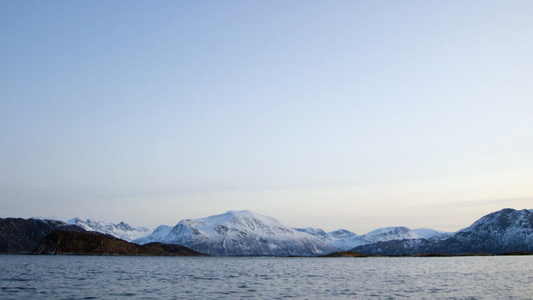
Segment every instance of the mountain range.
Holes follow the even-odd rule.
[[[9,254],[58,254],[81,255],[140,255],[163,256],[205,256],[202,254],[182,246],[157,243],[149,243],[145,245],[134,244],[107,234],[93,231],[88,231],[77,225],[68,224],[58,220],[10,218],[0,218],[0,253]]]
[[[151,232],[148,228],[140,227],[134,228],[128,224],[121,222],[117,224],[101,222],[88,219],[84,221],[76,217],[67,221],[66,223],[72,225],[76,225],[88,231],[93,231],[102,233],[110,235],[114,237],[128,241],[128,242],[133,240],[147,235]]]
[[[183,245],[199,252],[215,255],[243,255],[312,256],[332,253],[338,251],[351,251],[374,255],[416,255],[426,253],[439,253],[456,254],[481,252],[495,254],[524,251],[533,251],[533,210],[526,210],[503,209],[483,217],[470,226],[455,233],[423,228],[412,230],[405,227],[390,227],[380,228],[363,235],[359,235],[344,229],[328,232],[318,228],[290,228],[281,224],[277,220],[248,211],[230,211],[224,214],[195,220],[183,220],[173,227],[162,225],[149,235],[133,241],[140,244],[155,242]],[[299,236],[295,231],[305,234]]]
[[[426,238],[437,238],[449,234],[429,229],[418,229],[414,230],[404,227],[390,227],[380,228],[363,235],[359,235],[344,229],[342,229],[326,233],[322,229],[309,227],[307,228],[295,228],[296,230],[310,234],[333,246],[345,251],[349,250],[358,246],[393,240],[405,240]]]
[[[66,223],[55,220],[8,218],[0,220],[0,253],[96,254],[151,255],[182,255],[178,246],[190,249],[191,253],[200,253],[218,256],[320,256],[342,251],[358,252],[364,255],[402,255],[483,253],[497,254],[513,252],[533,251],[533,210],[504,209],[484,216],[470,226],[454,233],[442,232],[431,229],[411,229],[404,227],[392,227],[380,228],[363,235],[359,235],[344,229],[328,232],[318,228],[289,228],[273,218],[248,211],[229,211],[223,214],[197,219],[188,219],[182,220],[174,226],[161,225],[152,232],[143,227],[135,228],[123,222],[116,224],[73,218]]]
[[[185,246],[202,253],[220,256],[234,256],[238,255],[255,256],[314,256],[323,255],[338,251],[336,247],[330,245],[314,236],[283,225],[275,219],[245,210],[246,211],[229,211],[223,214],[200,219],[187,219],[181,221],[169,231],[166,227],[159,227],[152,235],[132,241],[136,243],[143,244],[147,242],[158,242]]]
[[[411,255],[429,253],[445,253],[449,254],[480,253],[499,254],[513,252],[529,252],[533,251],[533,210],[524,209],[522,210],[516,210],[508,208],[486,215],[474,223],[470,226],[455,233],[444,235],[439,238],[431,238],[409,239],[385,241],[355,247],[350,250],[364,254],[395,255]]]

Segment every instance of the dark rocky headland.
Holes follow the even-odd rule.
[[[33,219],[13,218],[0,218],[0,253],[15,254],[21,254],[28,253],[33,249],[38,246],[41,241],[49,234],[57,230],[66,230],[76,232],[83,232],[85,230],[77,226],[69,225],[63,222],[54,220]]]
[[[158,243],[151,243],[143,245],[138,245],[107,235],[95,232],[79,232],[62,230],[58,230],[47,235],[39,245],[29,253],[31,254],[74,255],[125,255],[172,256],[206,256],[183,246]]]

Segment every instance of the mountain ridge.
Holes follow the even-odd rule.
[[[379,228],[363,235],[359,235],[344,229],[327,232],[318,228],[289,228],[273,218],[248,211],[229,211],[225,213],[197,219],[183,219],[173,227],[165,225],[158,226],[152,233],[136,239],[132,242],[142,245],[156,242],[184,246],[201,253],[222,256],[258,255],[279,256],[320,256],[340,251],[353,251],[366,255],[409,255],[483,253],[495,254],[529,252],[533,252],[533,209],[518,210],[507,208],[486,215],[477,220],[469,226],[453,233],[436,231],[432,229],[411,229],[404,227],[389,227]],[[105,236],[111,228],[119,228],[114,233],[132,231],[132,227],[123,222],[116,224],[92,221],[88,219],[85,223],[91,231],[81,227],[56,220],[11,218],[0,219],[0,253],[27,253],[36,246],[48,235],[58,230],[74,232],[92,232],[100,229]],[[80,238],[95,239],[88,235],[76,234]],[[84,223],[79,219],[70,219],[70,223]],[[80,240],[69,238],[65,240],[80,244]]]
[[[498,254],[523,251],[528,252],[533,251],[533,211],[529,209],[518,210],[507,208],[486,215],[476,221],[470,226],[453,233],[450,237],[441,239],[428,239],[398,240],[381,242],[359,246],[349,250],[365,254],[394,255],[411,255],[429,253],[445,253],[452,254],[473,253],[482,252],[480,253]]]
[[[159,243],[150,243],[143,245],[134,244],[113,236],[91,231],[82,231],[78,232],[63,230],[57,230],[44,237],[40,244],[29,253],[34,254],[63,255],[120,255],[137,256],[141,255],[146,256],[207,256],[203,254],[179,245],[171,245]]]
[[[70,219],[65,223],[78,226],[88,231],[92,231],[107,234],[115,237],[121,239],[125,240],[129,242],[136,239],[150,234],[150,229],[143,227],[137,227],[135,228],[126,223],[122,221],[117,224],[100,221],[95,221],[91,219],[82,220],[77,217]]]
[[[316,237],[333,246],[346,251],[358,246],[379,242],[393,240],[414,239],[422,237],[408,228],[404,227],[385,227],[376,229],[366,234],[358,235],[348,230],[342,229],[326,233],[322,229],[316,228],[309,227],[305,228],[295,228],[296,230],[308,233]]]
[[[78,226],[68,224],[64,222],[56,220],[49,220],[38,218],[22,219],[24,218],[0,218],[0,253],[18,253],[20,254],[27,253],[36,246],[49,234],[57,230],[67,230],[77,232],[85,231],[84,229]]]
[[[227,256],[238,256],[242,255],[253,256],[314,256],[328,254],[339,250],[311,235],[297,231],[282,224],[274,218],[258,214],[244,209],[244,211],[229,211],[223,214],[197,219],[184,219],[174,226],[166,236],[158,235],[157,237],[149,236],[133,241],[135,243],[142,243],[149,240],[171,244],[179,244],[190,248],[196,251],[212,255]]]

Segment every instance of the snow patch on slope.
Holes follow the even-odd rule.
[[[66,224],[76,225],[88,231],[93,231],[101,233],[110,235],[123,240],[129,241],[143,237],[149,234],[150,230],[144,227],[139,227],[135,228],[123,222],[117,224],[109,223],[88,219],[84,221],[78,218],[74,218],[67,221]]]
[[[301,232],[307,233],[314,236],[319,239],[327,243],[329,243],[330,239],[328,234],[323,230],[318,228],[308,227],[306,228],[292,228],[294,229]]]
[[[489,249],[499,247],[506,251],[510,251],[517,245],[523,244],[530,245],[527,250],[533,249],[533,220],[533,213],[530,209],[516,210],[508,208],[487,215],[475,222],[471,226],[457,232],[453,237],[460,241],[469,243],[477,246],[482,249]]]
[[[379,242],[394,240],[403,240],[407,239],[410,240],[421,238],[420,235],[405,227],[390,227],[380,228],[363,235],[358,235],[348,230],[342,229],[326,233],[321,229],[309,227],[310,228],[297,228],[297,230],[311,234],[325,242],[335,247],[346,251],[361,245],[371,244]]]
[[[425,228],[421,228],[419,229],[414,229],[413,232],[419,235],[421,238],[433,240],[442,240],[446,239],[450,237],[455,233],[451,232],[448,232],[440,231],[432,229]]]
[[[165,225],[159,225],[151,234],[132,240],[133,243],[140,244],[145,244],[155,242],[162,240],[169,234],[173,227]]]

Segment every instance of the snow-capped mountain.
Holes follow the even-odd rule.
[[[199,219],[188,219],[180,221],[167,235],[161,234],[164,230],[134,241],[136,243],[144,243],[148,241],[155,241],[170,244],[182,245],[204,254],[228,256],[234,255],[275,256],[311,256],[324,255],[340,250],[329,245],[310,234],[298,231],[282,224],[275,219],[245,210],[246,211],[229,211],[223,214]]]
[[[326,243],[334,247],[338,248],[342,250],[347,250],[355,247],[354,244],[353,239],[357,237],[358,235],[354,233],[347,230],[342,229],[334,231],[327,233],[323,230],[318,228],[307,227],[309,228],[293,228],[296,230],[303,232],[308,233],[316,237]]]
[[[298,231],[310,234],[327,243],[328,243],[329,239],[329,235],[323,230],[318,228],[309,227],[305,228],[292,228]]]
[[[308,233],[333,246],[340,249],[345,250],[345,251],[361,245],[371,244],[379,242],[394,240],[415,239],[421,238],[422,237],[406,227],[387,227],[374,230],[364,235],[358,235],[350,231],[343,229],[338,230],[327,233],[321,229],[309,227],[307,228],[295,228],[296,230]]]
[[[454,232],[445,232],[432,229],[425,228],[421,228],[419,229],[415,229],[412,231],[421,237],[421,238],[435,240],[443,240],[453,236]]]
[[[328,232],[329,241],[328,243],[333,246],[339,248],[343,250],[347,250],[353,248],[353,240],[357,238],[359,236],[358,235],[350,231],[343,229],[339,229],[339,230]]]
[[[359,237],[359,240],[367,244],[370,243],[374,243],[380,241],[398,240],[409,239],[416,239],[422,237],[415,233],[407,227],[386,227],[384,228],[377,229]]]
[[[498,254],[511,252],[528,251],[533,251],[533,211],[526,209],[522,210],[504,209],[499,211],[486,215],[468,227],[452,234],[447,238],[437,238],[433,237],[413,240],[397,240],[364,245],[359,246],[352,249],[354,251],[367,254],[400,255],[404,255],[428,253],[447,253],[451,254],[474,253],[483,253]]]
[[[160,225],[150,234],[139,238],[132,241],[134,243],[143,245],[144,244],[155,242],[158,242],[162,240],[169,234],[173,227],[165,225]]]
[[[517,210],[507,208],[487,215],[483,217],[468,227],[457,232],[453,237],[460,242],[467,243],[480,252],[500,252],[523,251],[533,251],[533,212],[527,209]]]
[[[67,221],[67,223],[72,225],[76,225],[88,231],[93,231],[102,233],[110,235],[115,237],[121,239],[125,240],[129,242],[133,240],[150,234],[150,230],[144,227],[140,227],[134,228],[123,222],[118,223],[120,224],[107,223],[88,219],[84,221],[78,218],[74,218]]]
[[[434,253],[440,254],[487,253],[496,254],[528,251],[533,253],[533,209],[518,210],[512,209],[504,209],[484,216],[470,226],[455,233],[441,232],[430,229],[420,229],[410,230],[404,227],[390,227],[378,229],[361,236],[343,229],[326,233],[321,229],[311,227],[296,229],[286,227],[275,219],[248,211],[230,211],[224,214],[193,220],[183,220],[173,227],[161,225],[149,235],[147,228],[133,228],[123,222],[115,224],[87,220],[83,221],[77,218],[69,220],[68,224],[55,220],[10,218],[0,219],[0,253],[27,253],[49,234],[59,231],[83,232],[87,230],[111,235],[115,237],[140,244],[155,242],[183,245],[203,253],[215,255],[247,255],[312,256],[332,253],[341,250],[352,250],[363,254],[406,255]]]
[[[439,233],[439,231],[431,229],[425,228],[422,228],[418,229],[414,229],[413,232],[414,232],[419,235],[419,236],[423,238],[427,238]]]
[[[342,229],[327,233],[323,230],[318,228],[308,227],[306,228],[294,228],[295,230],[307,233],[312,235],[316,237],[326,243],[332,246],[340,249],[345,250],[353,248],[351,240],[358,235],[347,230]]]
[[[339,229],[339,230],[332,231],[328,233],[328,236],[332,239],[347,239],[352,238],[358,236],[357,234],[347,230],[343,229]]]
[[[384,228],[380,228],[363,235],[354,236],[343,239],[339,239],[334,243],[340,248],[344,250],[348,250],[361,245],[372,244],[374,243],[395,240],[417,239],[421,237],[408,228],[404,227],[386,227]]]

